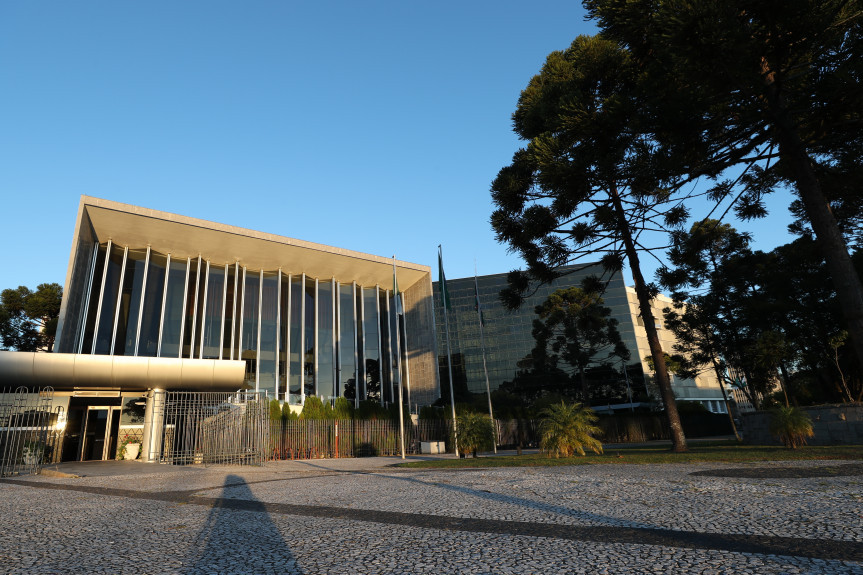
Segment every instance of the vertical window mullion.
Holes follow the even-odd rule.
[[[382,406],[384,404],[383,381],[383,366],[382,331],[380,323],[381,314],[380,305],[380,288],[377,284],[375,287],[375,305],[378,339],[378,369],[380,381],[380,402]]]
[[[196,338],[197,323],[198,301],[200,294],[201,257],[200,253],[197,260],[194,304],[192,316],[192,328],[190,340],[190,359],[194,358],[195,336]]]
[[[183,344],[186,326],[186,312],[188,304],[188,290],[190,277],[191,257],[187,257],[187,266],[183,294],[183,304],[181,318],[181,325],[178,348],[178,358],[182,358]]]
[[[229,269],[229,265],[225,263],[224,272],[223,288],[222,297],[222,302],[220,318],[220,327],[218,336],[219,356],[219,360],[223,359],[224,340],[225,320],[225,314],[227,302],[227,293]]]
[[[281,267],[279,268],[277,274],[276,312],[276,327],[275,350],[275,399],[279,399],[280,371],[280,354],[281,328],[281,297],[282,275]]]
[[[263,298],[263,268],[259,274],[259,300],[258,305],[256,355],[255,387],[256,393],[259,389],[260,373],[261,343],[261,329]]]
[[[145,258],[145,262],[141,293],[137,321],[134,351],[134,356],[138,356],[140,333],[143,314],[144,304],[146,296],[147,281],[151,252],[151,248],[148,244]]]
[[[362,383],[363,399],[367,399],[366,378],[367,376],[365,367],[366,357],[366,332],[367,332],[365,324],[365,302],[364,289],[360,285],[359,294],[360,310],[359,308],[360,320],[362,323],[361,353],[359,359],[363,366],[363,379]],[[360,379],[358,370],[357,376],[358,388],[357,395],[359,398],[359,387]]]
[[[306,276],[304,272],[301,277],[300,291],[301,303],[301,308],[300,312],[301,316],[300,333],[300,356],[299,360],[300,366],[300,375],[301,404],[304,404],[305,400],[305,322],[306,308],[305,304],[306,300],[305,293],[305,286]]]
[[[395,380],[394,382],[395,367],[393,359],[394,357],[393,353],[394,335],[391,331],[392,329],[392,310],[390,304],[390,290],[386,289],[385,292],[386,312],[388,337],[388,358],[390,386],[390,397],[393,403],[397,403],[395,392]]]
[[[315,388],[314,391],[315,395],[319,395],[319,372],[318,368],[319,346],[318,336],[319,332],[319,301],[318,288],[319,282],[318,278],[315,278],[315,286],[313,298],[313,319],[314,321],[313,326],[314,331],[313,340],[314,349],[313,358],[313,367]]]
[[[242,361],[242,355],[241,351],[242,345],[242,336],[244,324],[244,306],[246,291],[245,287],[247,267],[243,266],[243,277],[242,282],[243,288],[243,296],[240,300],[240,316],[238,335],[238,345],[239,349],[237,351],[238,355],[237,359]]]
[[[160,312],[159,329],[157,344],[157,357],[161,357],[162,339],[164,324],[164,320],[165,310],[167,306],[167,295],[168,283],[170,275],[171,255],[169,252],[167,255],[165,277],[163,287],[163,292],[161,308]]]
[[[88,275],[86,296],[85,296],[83,312],[82,318],[80,324],[80,332],[76,341],[73,346],[77,353],[81,355],[83,346],[84,334],[86,330],[86,326],[92,289],[92,285],[97,261],[99,244],[96,240],[92,261]]]
[[[290,336],[292,321],[291,312],[292,306],[291,302],[292,292],[292,275],[288,273],[288,279],[287,283],[288,289],[288,295],[286,315],[287,326],[285,333],[286,341],[285,345],[286,353],[286,383],[285,402],[290,403],[290,399],[291,367],[291,336]]]
[[[92,345],[90,354],[95,354],[95,350],[98,337],[98,330],[100,322],[107,274],[109,263],[110,253],[112,246],[112,240],[109,239],[107,243],[105,259],[98,303],[96,315]]]
[[[235,335],[237,331],[237,315],[236,313],[238,293],[239,271],[239,263],[235,261],[234,281],[233,302],[231,324],[231,331],[230,348],[229,359],[234,360],[235,342]]]
[[[116,304],[114,318],[110,350],[110,355],[114,355],[117,327],[122,300],[122,294],[125,275],[128,252],[128,246],[125,246],[123,260],[121,270]]]
[[[359,359],[358,330],[358,311],[356,303],[357,301],[357,288],[356,281],[352,281],[352,287],[351,310],[353,317],[353,338],[354,372],[353,376],[355,383],[355,405],[358,405],[359,397],[359,374],[358,363]]]
[[[206,318],[209,277],[210,266],[210,262],[208,259],[206,263],[204,288],[203,291],[203,302],[201,308],[201,342],[199,348],[199,358],[203,358],[204,341],[206,330]],[[194,341],[192,343],[194,346]]]

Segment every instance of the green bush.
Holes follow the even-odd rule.
[[[269,406],[269,417],[271,421],[280,421],[283,417],[282,411],[282,407],[277,399],[271,399]]]
[[[459,448],[462,453],[471,453],[475,459],[478,451],[493,449],[496,439],[496,435],[493,423],[488,415],[481,414],[470,412],[465,412],[458,416],[458,444]]]
[[[291,409],[289,403],[285,402],[282,406],[282,418],[287,421],[298,420],[300,416]]]
[[[589,408],[578,403],[568,404],[563,401],[549,406],[540,413],[540,448],[551,457],[571,457],[575,451],[581,456],[585,455],[585,447],[598,454],[603,452],[602,443],[593,436],[601,434],[602,430],[594,424],[598,421],[598,416]]]
[[[813,437],[814,433],[811,420],[808,414],[804,411],[796,407],[781,407],[775,408],[770,411],[770,415],[769,430],[771,434],[782,442],[787,448],[794,449],[801,445],[806,445],[806,437]]]
[[[300,415],[300,419],[313,420],[326,420],[334,418],[334,414],[330,405],[323,402],[320,397],[309,395],[305,397],[303,409]]]
[[[340,420],[353,418],[354,412],[354,407],[353,403],[343,396],[336,399],[333,410],[335,419],[340,419]]]

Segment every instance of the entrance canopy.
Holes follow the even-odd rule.
[[[136,390],[154,388],[170,390],[217,391],[235,391],[244,385],[245,361],[116,356],[58,353],[43,353],[0,351],[0,387],[23,386],[30,388],[50,386],[57,390],[110,388],[121,390]]]

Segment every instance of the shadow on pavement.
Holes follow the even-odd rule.
[[[227,475],[224,481],[222,497],[216,500],[201,531],[196,538],[196,548],[201,551],[194,564],[187,567],[184,573],[189,574],[222,573],[287,573],[300,575],[304,573],[276,525],[272,521],[265,505],[256,499],[242,477],[235,475]],[[243,502],[242,508],[229,504],[232,502]]]

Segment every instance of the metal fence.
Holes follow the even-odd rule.
[[[266,451],[269,444],[268,405],[266,392],[236,392],[232,393],[163,391],[156,394],[153,405],[153,432],[157,439],[156,450],[153,459],[163,463],[178,465],[194,464],[247,465],[261,465],[268,456]]]
[[[397,422],[386,420],[288,420],[270,422],[270,458],[274,460],[377,456],[400,455],[399,427]],[[406,423],[405,428],[405,452],[415,454],[420,452],[420,443],[426,441],[450,441],[450,422],[441,421],[421,421],[417,424]]]
[[[61,425],[65,422],[63,407],[53,407],[53,389],[49,387],[34,392],[24,387],[13,389],[0,389],[0,477],[16,475],[38,474],[44,464],[53,462],[59,459],[59,448],[62,435]]]

